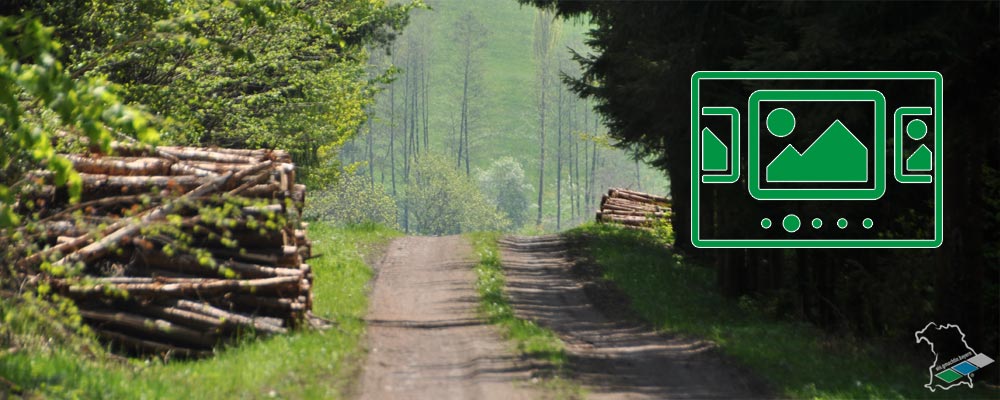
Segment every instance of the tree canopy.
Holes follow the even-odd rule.
[[[370,49],[384,48],[407,22],[408,11],[420,3],[388,4],[364,0],[331,2],[249,0],[233,1],[195,0],[92,1],[76,0],[56,3],[26,0],[13,2],[0,19],[0,95],[3,101],[0,136],[7,145],[0,152],[5,184],[0,185],[0,224],[15,225],[19,218],[10,208],[18,188],[8,187],[25,171],[44,164],[54,172],[56,184],[70,183],[70,193],[77,193],[79,180],[68,161],[56,155],[53,147],[79,141],[69,140],[84,136],[91,147],[107,152],[112,139],[231,147],[284,148],[291,152],[310,180],[319,180],[318,167],[335,176],[335,157],[325,157],[356,132],[365,120],[364,108],[371,102],[379,81],[370,79],[366,70]]]

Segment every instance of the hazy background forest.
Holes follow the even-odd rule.
[[[358,191],[367,184],[372,190],[363,197],[382,201],[356,204],[349,215],[338,214],[339,218],[360,222],[365,219],[396,225],[408,232],[438,234],[487,229],[541,231],[564,229],[592,219],[600,193],[615,185],[665,194],[669,185],[663,174],[634,159],[629,151],[615,148],[591,102],[583,100],[562,83],[562,76],[580,77],[579,65],[572,60],[573,52],[591,53],[584,43],[585,32],[593,28],[585,19],[561,20],[552,13],[506,1],[472,1],[442,0],[426,2],[428,8],[411,11],[409,24],[387,51],[372,50],[371,71],[381,71],[393,66],[393,81],[384,83],[374,105],[366,109],[369,119],[359,134],[344,144],[339,160],[354,174],[342,182]],[[452,169],[458,171],[453,180],[444,178]],[[500,213],[490,213],[485,204],[494,205]],[[331,186],[329,195],[333,197],[342,189]],[[471,186],[454,180],[465,179],[475,182]],[[345,211],[346,207],[319,207]],[[324,199],[344,203],[350,199]],[[431,181],[420,176],[435,176]]]

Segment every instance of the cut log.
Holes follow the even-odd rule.
[[[109,229],[110,233],[99,241],[90,244],[58,261],[56,265],[65,265],[78,261],[89,262],[107,253],[111,248],[135,235],[142,227],[154,221],[163,219],[177,208],[177,202],[173,201],[155,208],[146,214],[136,223],[128,223],[129,221],[122,221],[114,225],[114,230]],[[195,189],[180,198],[197,198],[225,185],[231,180],[235,180],[263,169],[270,165],[270,161],[256,164],[253,168],[234,174],[230,173],[212,180],[199,186]],[[87,241],[88,237],[83,237],[83,242]]]
[[[151,319],[139,315],[118,311],[79,310],[80,315],[85,319],[97,322],[101,325],[108,325],[121,327],[150,334],[159,337],[166,337],[194,345],[210,348],[216,344],[217,339],[207,334],[160,319]]]
[[[221,333],[225,325],[225,321],[221,319],[196,312],[173,307],[162,306],[155,304],[147,304],[143,305],[135,305],[130,308],[138,314],[142,314],[160,318],[171,322],[217,333]]]
[[[225,278],[225,272],[223,268],[228,269],[237,274],[238,278],[266,278],[283,276],[302,277],[304,273],[301,269],[273,267],[231,260],[223,260],[215,259],[216,268],[203,266],[195,256],[187,254],[177,255],[170,257],[159,251],[142,252],[140,265],[164,270],[182,272],[206,272]]]
[[[296,299],[246,295],[245,294],[228,294],[224,297],[235,303],[251,307],[264,309],[272,311],[285,312],[300,312],[305,310],[305,306],[304,301],[299,301]]]
[[[261,161],[260,158],[215,151],[193,148],[161,147],[157,150],[162,153],[169,154],[180,160],[187,160],[206,161],[223,163],[246,164],[253,164]]]
[[[177,190],[181,192],[186,192],[203,184],[204,180],[197,176],[191,175],[169,176],[119,176],[98,174],[80,173],[83,184],[83,190],[90,193],[98,192],[120,194],[130,194],[149,193],[153,188]]]
[[[657,220],[669,218],[671,214],[669,198],[620,188],[612,188],[601,198],[599,211],[595,214],[596,221],[604,223],[612,223],[635,228],[648,228]]]
[[[271,334],[286,333],[287,329],[282,327],[271,320],[260,318],[254,318],[227,311],[201,303],[188,300],[176,300],[171,304],[177,308],[200,312],[209,315],[231,322],[238,325],[249,327],[261,332]]]
[[[300,277],[290,276],[272,278],[236,280],[230,279],[177,279],[161,278],[153,282],[142,280],[151,278],[133,278],[139,280],[134,282],[123,282],[123,278],[93,278],[89,284],[68,284],[64,281],[56,281],[66,287],[65,291],[69,296],[77,298],[103,294],[110,289],[125,292],[130,296],[149,298],[167,297],[210,296],[231,292],[248,293],[280,293],[298,295]]]
[[[105,175],[126,176],[146,176],[165,175],[169,174],[172,162],[161,158],[149,157],[131,157],[125,158],[111,157],[97,158],[71,154],[64,156],[72,162],[75,170],[81,173]]]
[[[107,329],[94,329],[95,333],[103,338],[132,348],[144,352],[148,352],[162,354],[171,354],[186,357],[206,357],[211,355],[212,351],[199,350],[175,346],[147,339],[141,339]]]
[[[14,250],[26,254],[16,263],[15,274],[30,286],[46,282],[60,294],[75,300],[85,322],[104,338],[138,352],[190,356],[211,355],[206,349],[233,339],[242,332],[275,334],[319,320],[311,316],[313,273],[305,260],[313,256],[301,217],[305,198],[305,186],[295,182],[296,172],[289,153],[278,150],[251,150],[162,146],[156,147],[113,142],[113,155],[92,154],[67,156],[81,174],[83,202],[70,205],[66,189],[52,185],[54,175],[47,171],[29,172],[27,181],[38,188],[22,191],[15,205],[20,210],[30,204],[41,219],[35,228],[19,230],[29,242]],[[223,225],[202,211],[207,207],[232,207],[231,196],[269,199],[271,204],[255,204],[227,217]],[[85,264],[84,277],[54,277],[38,268],[44,259],[58,265]],[[144,230],[145,226],[160,224],[169,218],[171,222],[168,231]],[[215,267],[201,266],[199,259],[207,254]],[[184,251],[188,246],[200,249],[197,257]],[[167,244],[178,250],[164,253]],[[31,247],[44,250],[28,254]]]

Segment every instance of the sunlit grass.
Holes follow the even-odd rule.
[[[669,250],[661,240],[648,233],[602,225],[591,224],[569,231],[567,235],[583,241],[584,248],[599,266],[602,274],[627,294],[636,313],[662,330],[712,339],[724,352],[748,367],[771,384],[779,397],[808,398],[997,398],[998,394],[978,385],[972,390],[961,388],[933,393],[922,387],[928,380],[927,370],[912,365],[882,348],[856,339],[828,334],[806,323],[774,319],[755,309],[724,298],[715,288],[714,270],[692,264]]]
[[[334,327],[324,331],[309,330],[260,340],[248,340],[243,344],[220,350],[216,356],[205,360],[164,362],[135,360],[121,362],[105,356],[82,356],[78,346],[36,345],[12,353],[0,353],[0,375],[32,395],[55,398],[110,399],[225,399],[252,398],[333,399],[342,398],[353,377],[359,370],[362,354],[361,341],[364,330],[363,318],[367,308],[367,284],[373,273],[363,260],[364,254],[395,236],[397,232],[375,226],[341,228],[322,223],[313,223],[308,229],[314,253],[323,256],[309,261],[314,273],[315,314],[336,322]],[[42,332],[19,332],[25,336]],[[16,313],[4,312],[7,319]]]

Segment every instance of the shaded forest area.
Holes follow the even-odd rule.
[[[995,355],[1000,341],[1000,201],[1000,79],[1000,7],[997,2],[943,3],[816,3],[762,2],[736,3],[642,3],[523,0],[567,18],[588,17],[595,28],[588,33],[587,43],[598,54],[577,59],[584,71],[582,79],[566,79],[576,93],[595,101],[613,139],[640,147],[671,178],[677,248],[695,254],[718,270],[718,286],[728,296],[753,301],[777,316],[802,318],[834,332],[850,331],[866,338],[886,337],[894,343],[911,343],[913,333],[929,321],[960,324],[973,349]],[[692,248],[689,236],[690,116],[688,101],[692,73],[703,70],[935,70],[944,75],[945,133],[944,243],[938,249],[756,249],[700,250]],[[751,206],[716,197],[708,207],[738,209]],[[756,224],[753,214],[734,212],[724,214],[725,218],[744,218],[745,224]],[[895,207],[920,208],[919,199],[901,198]]]

